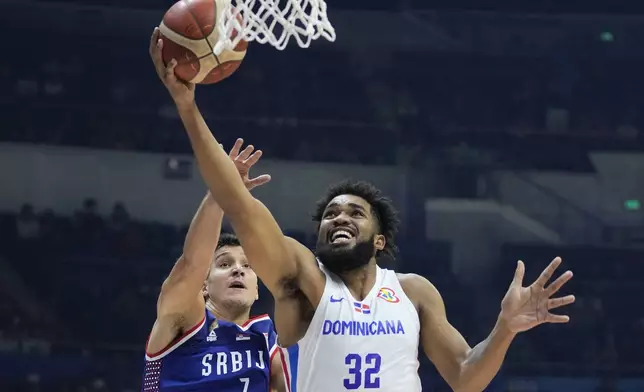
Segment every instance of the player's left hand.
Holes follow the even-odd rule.
[[[565,323],[569,322],[569,317],[564,315],[557,315],[550,312],[551,310],[574,303],[575,297],[571,295],[556,298],[552,298],[564,284],[573,277],[572,271],[567,271],[560,276],[552,283],[546,287],[546,285],[562,261],[560,257],[556,257],[533,284],[528,287],[522,287],[525,270],[525,264],[519,260],[513,280],[502,302],[502,308],[499,319],[511,332],[516,333],[526,331],[544,323]]]
[[[195,98],[195,84],[186,82],[178,79],[175,73],[175,68],[177,65],[177,60],[173,59],[166,65],[162,57],[163,45],[163,41],[161,37],[159,28],[157,26],[154,30],[149,43],[149,52],[158,76],[168,90],[172,98],[178,106],[188,105],[193,103]]]
[[[265,184],[271,180],[271,176],[267,174],[264,174],[254,178],[249,178],[249,171],[259,160],[263,154],[261,150],[255,150],[253,145],[249,145],[241,151],[244,141],[240,138],[236,140],[236,141],[229,154],[229,156],[235,165],[246,187],[249,191],[258,186]]]

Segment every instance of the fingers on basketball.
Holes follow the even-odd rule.
[[[232,75],[239,67],[246,54],[247,44],[224,51],[216,55],[212,52],[219,42],[219,25],[224,19],[225,3],[209,0],[186,0],[177,2],[166,11],[159,27],[159,36],[164,42],[162,57],[167,64],[172,57],[179,61],[175,71],[177,79],[186,83],[211,84],[216,83]]]
[[[150,56],[154,58],[157,55],[156,50],[158,47],[158,43],[160,39],[160,33],[158,27],[155,27],[151,36],[149,47],[149,52]]]
[[[177,65],[177,61],[175,59],[171,59],[167,66],[165,68],[165,80],[168,81],[174,81],[176,80],[175,69]]]
[[[155,28],[151,37],[149,52],[154,64],[156,70],[158,75],[162,79],[164,79],[166,74],[166,68],[161,55],[163,46],[162,41],[160,38],[160,33],[158,28]]]

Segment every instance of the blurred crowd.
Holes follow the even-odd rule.
[[[380,59],[378,52],[357,54],[324,46],[304,51],[293,48],[282,53],[260,45],[252,45],[245,62],[233,77],[215,86],[199,87],[197,99],[211,127],[226,145],[242,135],[274,158],[311,161],[358,162],[365,164],[404,163],[418,155],[417,151],[447,145],[466,145],[498,152],[493,159],[505,159],[510,165],[539,168],[546,164],[578,170],[580,150],[595,147],[642,148],[642,119],[639,108],[644,102],[642,69],[644,59],[614,57],[580,58],[562,53],[548,57],[441,53],[397,52]],[[29,48],[14,41],[7,44],[14,55],[0,66],[0,79],[6,87],[0,94],[0,101],[7,110],[7,127],[0,140],[104,148],[188,153],[190,148],[170,99],[153,71],[144,46],[147,36],[138,41],[122,37],[55,35],[42,36],[37,30],[24,32],[43,42],[42,61],[27,61]],[[556,144],[561,157],[549,163],[535,153],[536,146]],[[74,41],[74,46],[55,45],[59,41]]]

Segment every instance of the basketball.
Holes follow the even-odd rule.
[[[231,0],[180,0],[171,7],[165,14],[159,27],[163,43],[162,58],[167,65],[173,58],[178,62],[174,72],[178,78],[188,82],[200,84],[209,84],[216,83],[228,77],[237,70],[245,56],[248,44],[246,41],[242,41],[232,50],[225,50],[219,55],[215,55],[213,51],[219,37],[217,25],[225,6]]]

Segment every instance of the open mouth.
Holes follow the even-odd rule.
[[[246,289],[246,287],[242,282],[236,281],[234,282],[232,282],[229,286],[229,288],[240,289]]]
[[[342,244],[347,243],[353,239],[356,235],[352,231],[347,228],[335,228],[330,233],[329,239],[332,244]]]

